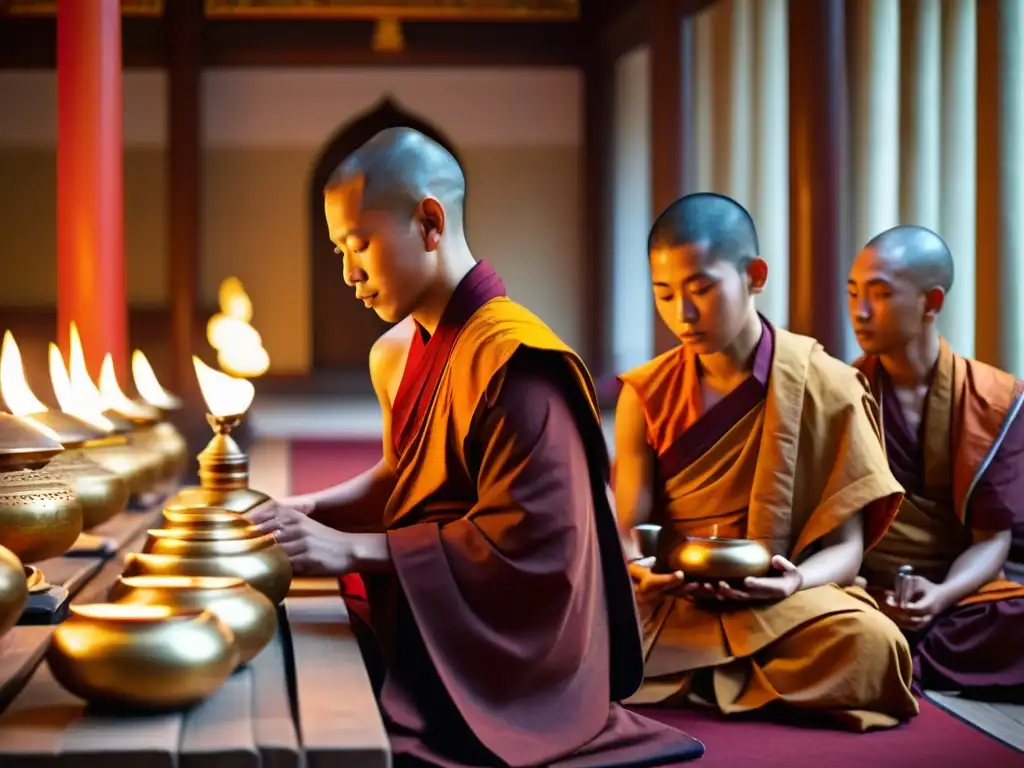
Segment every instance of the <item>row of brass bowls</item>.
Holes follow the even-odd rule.
[[[653,570],[660,573],[682,572],[686,581],[739,581],[747,577],[763,577],[770,571],[772,557],[770,552],[760,541],[738,538],[681,536],[655,525],[645,525],[634,528],[640,551],[644,556],[657,558]]]
[[[230,577],[240,578],[268,597],[273,604],[279,604],[287,595],[293,577],[290,560],[271,535],[260,535],[240,514],[213,508],[191,510],[173,508],[164,511],[165,523],[172,527],[151,530],[141,553],[132,553],[127,556],[123,573],[127,576],[163,576]]]
[[[159,710],[186,707],[199,702],[219,687],[239,664],[241,657],[240,646],[229,626],[211,610],[200,607],[127,603],[70,605],[69,617],[54,631],[46,659],[55,678],[65,689],[94,705]]]
[[[26,570],[19,559],[8,549],[0,546],[0,638],[15,625],[22,613],[28,598],[28,583]]]
[[[22,470],[0,474],[0,545],[10,550],[24,563],[31,563],[59,556],[73,545],[83,528],[82,505],[62,474],[48,468],[37,470]]]

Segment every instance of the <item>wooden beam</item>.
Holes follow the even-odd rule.
[[[191,393],[196,384],[191,358],[196,332],[194,310],[197,302],[200,265],[202,184],[201,179],[201,99],[200,84],[202,49],[202,0],[177,0],[168,7],[166,19],[168,71],[168,150],[166,155],[168,186],[168,283],[170,292],[172,385],[179,394]]]
[[[325,67],[408,66],[425,67],[517,66],[578,66],[582,55],[579,26],[577,22],[525,23],[443,22],[403,23],[402,28],[406,48],[398,52],[376,52],[372,50],[374,23],[369,21],[328,21],[294,20],[280,21],[234,20],[207,20],[204,24],[204,65],[210,67]]]
[[[374,22],[346,20],[303,20],[201,19],[202,67],[477,67],[484,66],[567,67],[580,66],[584,53],[580,22],[407,22],[402,25],[406,48],[398,53],[380,53],[372,50]],[[0,17],[0,69],[56,67],[56,29],[53,17]],[[169,67],[169,55],[165,41],[171,18],[177,12],[171,2],[164,19],[123,17],[122,61],[124,67]]]

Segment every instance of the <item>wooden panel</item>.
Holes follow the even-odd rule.
[[[585,47],[579,22],[526,23],[522,22],[408,22],[401,25],[406,48],[398,52],[375,52],[372,47],[374,22],[355,20],[238,20],[208,19],[201,22],[202,67],[324,67],[413,66],[436,67],[523,66],[558,67],[579,65]],[[0,12],[0,68],[54,68],[56,61],[56,26],[53,17],[6,17]],[[126,17],[122,21],[122,61],[125,68],[168,66],[167,19]]]
[[[284,628],[279,628],[277,636],[250,664],[252,672],[253,698],[253,729],[264,768],[297,768],[301,765],[299,741],[293,715],[287,673],[288,668],[283,637]],[[285,612],[279,609],[279,616],[283,616]]]
[[[341,18],[352,19],[376,19],[384,17],[406,20],[466,20],[521,21],[572,20],[579,17],[581,0],[205,0],[204,6],[207,17],[242,18],[290,18],[299,17],[321,19]]]

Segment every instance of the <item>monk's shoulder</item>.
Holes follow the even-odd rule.
[[[619,375],[619,380],[633,389],[641,401],[647,401],[656,389],[669,378],[667,374],[674,371],[679,362],[679,347],[674,347],[644,363]]]
[[[378,338],[371,347],[369,355],[369,366],[372,384],[378,393],[387,393],[389,401],[393,401],[404,367],[415,331],[415,322],[410,317],[393,326]]]
[[[977,394],[991,406],[1000,409],[1007,409],[1012,402],[1024,392],[1024,383],[1012,374],[989,364],[970,358],[963,357],[954,353],[954,357],[962,362],[966,366],[970,384]]]
[[[870,386],[867,377],[858,369],[827,353],[820,344],[816,344],[811,351],[808,365],[807,388],[806,394],[818,409],[827,412],[840,412],[852,407],[862,408],[865,399],[871,399]]]

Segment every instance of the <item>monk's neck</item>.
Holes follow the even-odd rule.
[[[699,356],[703,381],[713,387],[728,386],[748,377],[753,370],[755,352],[764,329],[760,319],[756,312],[751,312],[742,329],[734,341],[720,352]]]
[[[909,389],[928,385],[939,357],[940,345],[938,332],[934,329],[909,342],[904,348],[880,355],[880,362],[896,387]]]
[[[467,247],[439,258],[438,273],[435,279],[411,314],[413,318],[429,335],[433,335],[457,287],[477,263]]]

